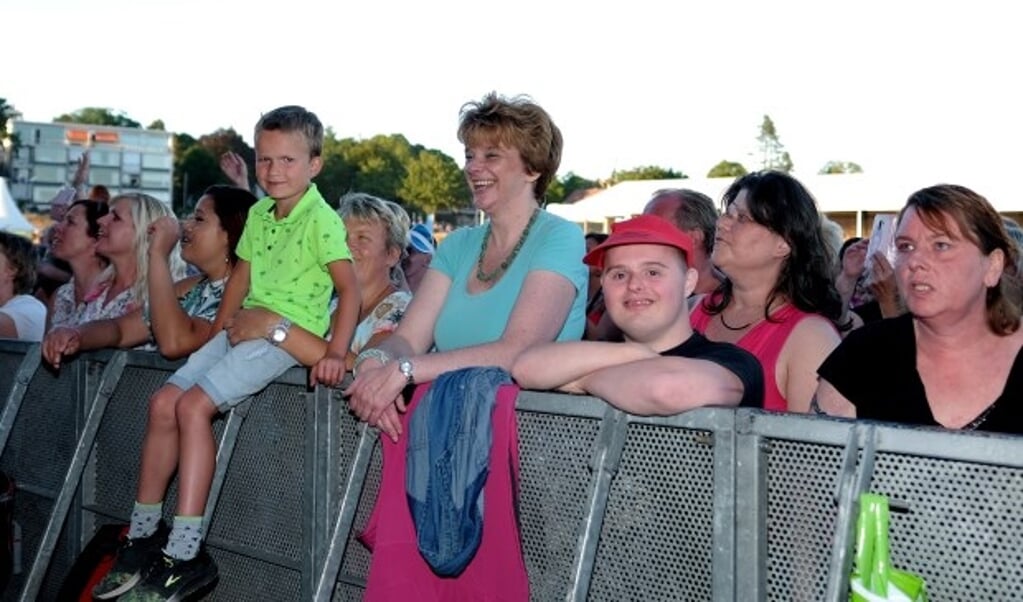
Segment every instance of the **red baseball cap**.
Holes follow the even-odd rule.
[[[670,246],[678,249],[684,253],[687,263],[692,255],[693,247],[693,242],[690,236],[666,220],[654,215],[641,215],[631,219],[613,224],[610,236],[601,244],[585,255],[583,262],[588,265],[603,269],[604,255],[608,249],[617,246],[637,244],[649,244]]]

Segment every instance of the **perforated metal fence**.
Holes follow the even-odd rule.
[[[523,391],[518,400],[521,535],[532,600],[847,600],[857,494],[867,489],[888,495],[892,506],[891,536],[894,565],[925,576],[933,600],[1023,600],[1023,438],[959,433],[740,410],[706,409],[662,419],[627,416],[592,398]],[[307,390],[304,370],[294,369],[213,427],[218,443],[218,466],[209,509],[208,545],[220,568],[221,580],[209,600],[361,600],[371,557],[356,537],[368,520],[378,489],[382,463],[376,433],[349,416],[337,390]],[[38,363],[38,348],[0,340],[0,467],[18,481],[16,517],[22,529],[22,570],[3,594],[2,600],[54,600],[64,574],[99,524],[127,521],[133,502],[148,400],[177,366],[148,353],[99,352],[64,365],[58,375]],[[173,485],[164,506],[169,518],[177,495]]]

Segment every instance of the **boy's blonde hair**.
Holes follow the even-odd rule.
[[[258,140],[260,134],[265,131],[298,132],[305,138],[310,150],[310,157],[318,157],[322,154],[324,135],[323,125],[315,114],[300,106],[290,105],[277,108],[263,115],[255,126],[255,138]]]

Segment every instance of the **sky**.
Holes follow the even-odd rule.
[[[571,172],[591,179],[608,178],[614,170],[657,164],[699,178],[721,160],[737,161],[752,169],[758,167],[754,146],[764,114],[770,116],[798,174],[814,174],[829,160],[857,162],[867,173],[918,173],[960,183],[1016,170],[1023,131],[1023,87],[1019,82],[1023,44],[1011,3],[987,1],[719,1],[646,0],[574,2],[551,0],[472,2],[463,0],[340,2],[225,0],[142,2],[122,0],[0,0],[4,62],[0,75],[0,94],[29,120],[43,121],[88,106],[109,107],[145,124],[161,118],[169,130],[197,136],[231,126],[251,142],[251,130],[261,113],[280,105],[298,103],[312,110],[340,137],[364,138],[400,132],[412,143],[440,150],[461,162],[463,151],[455,136],[460,106],[493,90],[506,95],[528,94],[550,113],[566,139],[559,175]]]

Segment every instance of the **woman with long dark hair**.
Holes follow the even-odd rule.
[[[777,411],[807,412],[817,383],[816,372],[821,363],[840,342],[839,327],[843,317],[841,298],[834,284],[834,263],[822,233],[820,217],[814,199],[799,181],[783,172],[763,171],[739,177],[723,195],[723,213],[718,222],[712,261],[726,277],[716,290],[698,301],[692,312],[692,325],[710,340],[734,343],[755,355],[763,366],[765,391],[764,408]]]

